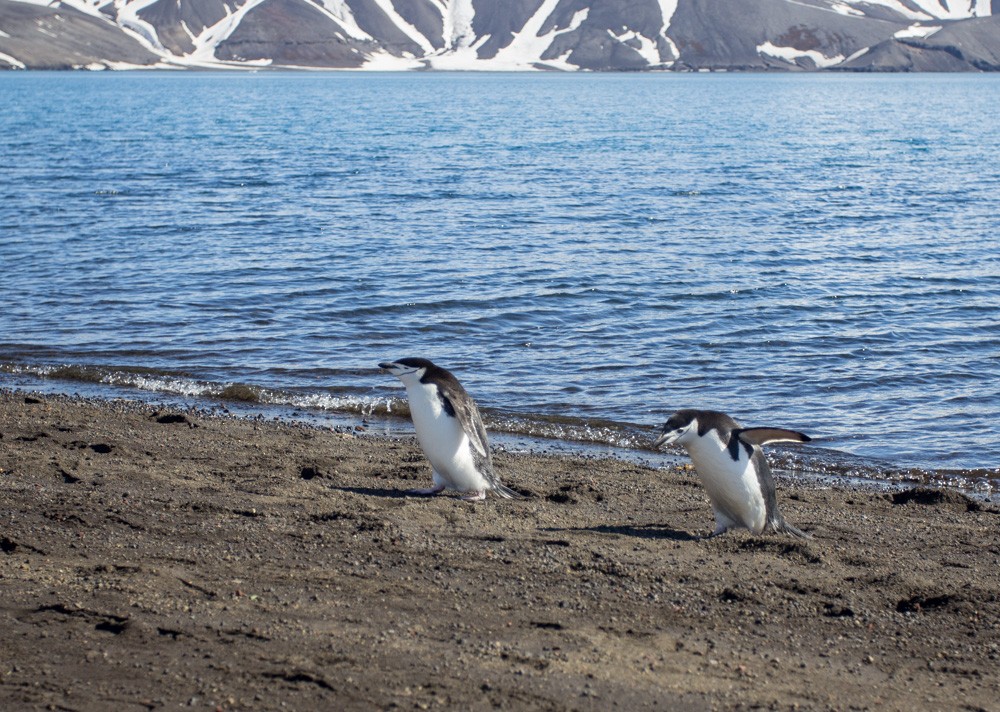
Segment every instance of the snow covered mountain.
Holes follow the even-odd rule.
[[[81,68],[176,67],[521,70],[724,70],[989,71],[1000,69],[1000,19],[993,15],[993,0],[52,0],[0,0],[0,68]]]

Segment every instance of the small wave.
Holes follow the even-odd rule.
[[[190,397],[216,397],[247,402],[262,402],[255,387],[242,384],[219,384],[198,380],[182,374],[132,367],[111,367],[80,365],[28,365],[12,363],[0,363],[0,372],[16,375],[87,384],[96,384]]]
[[[218,394],[218,397],[226,400],[230,400],[248,403],[257,403],[264,402],[262,397],[264,390],[258,387],[246,384],[238,383],[234,383],[225,386]]]
[[[237,403],[265,405],[307,409],[340,411],[368,416],[410,416],[406,401],[392,398],[371,398],[354,395],[340,395],[332,393],[300,392],[271,388],[255,384],[236,382],[216,382],[194,378],[187,374],[136,367],[111,367],[84,365],[42,365],[0,362],[0,373],[66,382],[101,385],[193,398],[204,398]]]
[[[483,414],[486,426],[492,432],[553,440],[566,440],[575,442],[602,445],[614,448],[646,450],[654,437],[648,428],[635,424],[593,419],[585,419],[570,417],[534,414],[530,417],[484,410]]]

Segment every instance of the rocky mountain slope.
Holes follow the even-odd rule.
[[[1000,69],[1000,21],[993,14],[993,0],[569,0],[60,0],[0,0],[0,68],[264,67],[362,69],[565,70],[715,70],[991,71]]]

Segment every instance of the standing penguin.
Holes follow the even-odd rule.
[[[745,528],[757,535],[767,529],[806,538],[810,536],[786,522],[778,510],[773,477],[760,446],[770,442],[809,442],[811,438],[799,432],[777,428],[743,428],[732,418],[721,412],[685,409],[675,412],[663,426],[662,433],[653,444],[654,449],[665,444],[677,443],[685,447],[708,494],[716,519],[716,528],[710,537],[720,535],[733,528]]]
[[[467,494],[462,499],[473,501],[485,499],[487,489],[504,498],[518,498],[518,494],[500,483],[494,472],[487,436],[477,406],[453,374],[423,358],[405,358],[390,362],[379,363],[379,367],[399,378],[405,386],[412,418],[418,441],[433,470],[433,488],[410,490],[411,495],[436,495],[447,488]]]

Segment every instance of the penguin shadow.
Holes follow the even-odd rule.
[[[420,497],[413,495],[402,489],[362,487],[331,487],[330,489],[367,496],[391,499],[418,498]]]
[[[544,531],[559,532],[587,532],[607,534],[616,534],[647,539],[662,539],[676,541],[698,541],[703,537],[679,530],[655,524],[646,524],[644,525],[603,525],[591,527],[551,528],[545,528]]]

